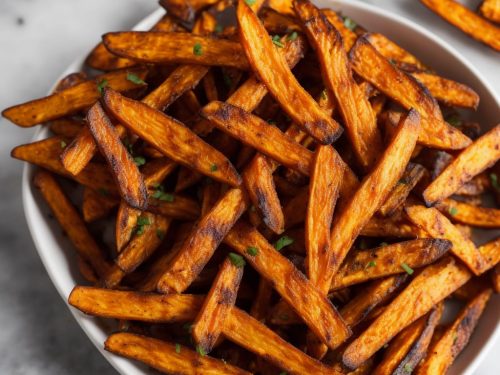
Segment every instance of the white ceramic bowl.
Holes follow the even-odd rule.
[[[486,129],[494,126],[500,117],[500,101],[487,82],[469,62],[449,45],[418,25],[404,18],[367,4],[349,0],[318,0],[314,2],[321,7],[329,7],[348,15],[371,31],[381,32],[420,58],[425,63],[434,68],[443,75],[469,85],[480,95],[481,102],[477,111],[470,115]],[[33,166],[26,164],[24,168],[22,186],[24,209],[29,228],[40,257],[54,285],[65,302],[74,286],[82,281],[78,275],[72,246],[53,220],[47,220],[48,209],[32,184]],[[500,334],[498,322],[498,311],[500,311],[500,297],[494,296],[483,316],[468,346],[460,356],[449,373],[454,374],[472,374]],[[143,374],[152,373],[146,367],[104,351],[103,344],[110,329],[105,322],[85,315],[68,306],[76,320],[104,357],[122,374]],[[165,13],[159,9],[141,21],[134,29],[147,30]],[[60,78],[69,73],[80,70],[84,57],[80,57],[64,71]],[[45,138],[49,135],[47,128],[40,128],[34,137],[33,141]]]

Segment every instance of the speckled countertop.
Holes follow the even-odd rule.
[[[29,141],[34,131],[18,128],[0,119],[0,317],[0,374],[10,375],[23,374],[51,375],[64,374],[112,374],[116,373],[87,338],[72,317],[47,276],[29,235],[22,208],[21,193],[21,178],[22,164],[7,157],[14,145]],[[104,31],[128,29],[158,6],[155,0],[0,0],[0,109],[25,100],[43,96],[70,62],[93,46]],[[476,66],[482,74],[491,77],[489,81],[500,95],[499,54],[469,39],[436,17],[415,0],[370,0],[369,2],[412,19],[450,42]],[[476,373],[480,375],[498,374],[498,363],[493,355],[500,353],[500,342],[498,342]],[[478,0],[469,2],[477,6]]]

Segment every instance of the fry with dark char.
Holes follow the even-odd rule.
[[[480,207],[453,199],[446,199],[436,204],[436,208],[445,215],[452,221],[475,227],[486,228],[500,228],[500,210],[494,208]]]
[[[354,80],[350,67],[350,64],[339,33],[328,21],[318,8],[307,0],[294,0],[294,7],[297,17],[301,20],[309,40],[315,51],[320,64],[323,80],[327,88],[332,91],[338,105],[338,109],[343,119],[352,148],[358,162],[365,170],[369,170],[382,152],[382,139],[377,126],[375,117],[368,99]]]
[[[461,30],[471,37],[485,44],[498,51],[500,51],[500,28],[484,19],[458,2],[451,0],[419,0],[432,11],[454,26]]]
[[[457,191],[463,185],[477,175],[492,165],[500,159],[500,124],[499,124],[476,140],[471,145],[461,152],[425,190],[423,193],[423,197],[427,205],[431,205],[448,197]]]
[[[91,80],[86,81],[69,88],[46,97],[21,104],[3,110],[2,115],[17,125],[24,127],[30,127],[48,121],[56,119],[90,108],[101,96],[100,87],[106,86],[118,91],[125,91],[135,89],[144,85],[133,82],[126,78],[131,74],[133,74],[142,80],[146,77],[147,70],[142,68],[123,70],[100,75]]]
[[[250,373],[234,366],[228,364],[218,359],[201,355],[187,347],[179,346],[175,344],[144,336],[125,332],[113,334],[106,339],[105,346],[105,350],[122,356],[140,361],[156,369],[166,373],[185,374],[207,374],[212,375],[227,374],[242,375]]]
[[[351,333],[332,304],[319,290],[315,288],[295,266],[278,252],[257,230],[244,223],[238,223],[225,237],[224,242],[236,250],[263,276],[273,282],[273,286],[278,292],[297,312],[309,327],[329,348],[334,349],[348,338]],[[250,255],[255,252],[249,252],[250,246],[257,249],[256,255]]]
[[[429,350],[429,353],[422,363],[417,368],[416,374],[421,375],[444,374],[467,344],[472,333],[492,293],[491,289],[486,289],[469,301],[456,318],[453,323],[444,333],[432,346]]]
[[[239,189],[232,189],[227,192],[207,214],[195,225],[191,233],[179,250],[176,256],[165,270],[158,283],[157,289],[164,293],[181,293],[186,289],[199,274],[223,239],[247,207],[243,191]]]
[[[365,178],[358,189],[334,221],[331,233],[331,247],[329,253],[328,269],[324,276],[326,286],[330,285],[331,281],[361,230],[370,219],[386,198],[390,191],[401,177],[415,147],[420,127],[418,112],[410,111],[400,122],[398,131],[370,174]]]
[[[247,59],[240,44],[226,39],[216,39],[209,37],[179,32],[147,32],[131,31],[110,33],[103,35],[103,43],[109,51],[118,56],[145,63],[162,64],[193,64],[209,66],[225,66],[245,70],[249,68]]]
[[[236,265],[227,257],[222,264],[216,277],[205,299],[204,303],[193,324],[191,332],[196,343],[202,348],[205,353],[210,353],[217,341],[235,303],[240,282],[243,275],[243,265]]]
[[[340,125],[323,111],[310,95],[302,88],[293,75],[284,58],[277,49],[266,30],[250,7],[242,0],[238,2],[237,13],[241,42],[250,64],[257,75],[266,85],[270,92],[296,124],[300,126],[319,142],[323,144],[329,144],[336,140],[342,132]],[[307,112],[300,110],[300,108],[308,108]]]
[[[462,149],[470,144],[471,140],[458,130],[445,122],[437,103],[430,93],[413,78],[395,67],[378,52],[367,40],[365,36],[360,36],[349,53],[353,70],[383,93],[397,102],[407,109],[413,108],[418,111],[420,115],[421,129],[419,133],[419,143],[432,148],[449,149]]]
[[[220,0],[160,0],[160,5],[170,14],[185,22],[193,22],[195,17],[196,13],[202,9],[210,6],[211,5],[215,4]]]
[[[129,153],[123,144],[100,104],[96,103],[89,111],[87,115],[87,120],[88,126],[101,152],[106,159],[114,177],[122,198],[132,207],[143,210],[147,207],[147,190],[142,176],[137,166]]]
[[[441,238],[449,240],[452,244],[451,252],[460,259],[477,275],[481,274],[486,266],[485,261],[472,241],[464,236],[457,227],[456,227],[443,215],[435,208],[428,208],[418,205],[405,207],[405,211],[411,221],[429,234],[432,238]]]
[[[387,276],[394,274],[406,272],[403,264],[412,269],[422,267],[434,262],[446,253],[451,247],[451,242],[447,240],[437,239],[417,239],[383,246],[369,250],[360,250],[348,257],[334,277],[330,289],[332,290],[341,289],[348,286],[361,283],[371,279]]]
[[[124,97],[112,90],[106,90],[104,100],[107,108],[129,129],[155,147],[166,156],[181,164],[194,169],[210,177],[233,186],[241,184],[241,178],[229,160],[221,153],[203,141],[182,124],[174,119],[139,102]]]
[[[103,253],[90,233],[78,212],[64,193],[59,185],[51,174],[45,171],[39,171],[35,174],[34,183],[41,193],[59,223],[75,247],[79,255],[92,266],[93,270],[100,276],[104,276],[107,272],[110,266]]]

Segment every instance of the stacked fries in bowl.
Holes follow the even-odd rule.
[[[70,292],[68,303],[82,312],[116,322],[103,343],[107,351],[142,362],[164,373],[187,374],[349,374],[443,374],[465,348],[489,301],[500,288],[500,238],[476,245],[472,240],[474,228],[500,228],[500,210],[486,205],[488,199],[500,198],[500,125],[485,132],[478,123],[462,120],[462,113],[477,109],[480,97],[469,86],[443,77],[384,35],[368,32],[352,20],[329,9],[320,9],[307,0],[285,1],[161,0],[167,12],[149,31],[108,32],[85,60],[86,69],[100,74],[72,73],[61,80],[51,95],[3,110],[3,116],[22,127],[47,124],[46,138],[14,148],[11,156],[38,166],[32,182],[73,245],[70,263],[77,264],[82,283]],[[449,300],[461,305],[448,323],[442,323]]]

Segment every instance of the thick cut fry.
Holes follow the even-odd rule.
[[[354,369],[358,367],[403,329],[429,311],[434,306],[457,289],[471,278],[471,274],[465,266],[455,262],[452,257],[448,257],[426,268],[389,304],[378,318],[357,338],[349,345],[343,354],[342,361],[346,367]]]
[[[227,235],[224,242],[236,250],[247,259],[250,264],[264,277],[273,282],[273,286],[284,299],[289,304],[294,308],[313,332],[329,347],[333,349],[337,347],[349,337],[351,333],[332,304],[319,290],[315,288],[295,266],[278,252],[258,231],[246,224],[238,223]],[[257,255],[251,255],[248,251],[249,246],[257,248]]]
[[[450,220],[475,227],[488,228],[500,228],[500,210],[492,208],[480,207],[463,202],[451,199],[446,199],[436,204],[436,208],[449,218]]]
[[[218,102],[212,102],[204,107],[201,114],[221,130],[240,140],[246,144],[255,148],[262,153],[288,167],[307,175],[309,174],[313,153],[294,141],[284,134],[275,126],[271,126],[265,121],[235,106],[226,103]]]
[[[105,350],[129,358],[143,362],[149,366],[166,373],[179,374],[197,374],[218,375],[225,374],[242,375],[250,373],[241,369],[214,358],[203,356],[192,350],[186,347],[179,347],[178,344],[170,343],[156,339],[130,333],[123,332],[113,334],[108,337],[104,345]]]
[[[181,220],[194,220],[198,218],[200,214],[200,208],[198,203],[194,199],[183,197],[182,195],[172,194],[172,201],[168,201],[157,199],[150,197],[149,200],[148,211],[150,211],[165,216]]]
[[[420,128],[418,112],[411,111],[400,122],[399,128],[385,152],[381,157],[372,171],[363,181],[348,203],[344,206],[342,211],[334,222],[331,234],[331,247],[329,253],[328,269],[324,276],[324,284],[330,285],[333,276],[338,269],[361,230],[370,219],[386,198],[390,191],[401,177],[414,149]]]
[[[361,283],[371,279],[387,276],[394,274],[406,272],[403,266],[405,264],[412,269],[422,267],[434,262],[445,254],[451,247],[451,242],[447,240],[437,239],[416,239],[418,240],[407,241],[379,247],[371,250],[360,250],[348,257],[334,277],[330,288],[334,290]]]
[[[420,0],[425,6],[451,24],[458,28],[471,37],[485,44],[498,51],[500,51],[500,28],[484,19],[458,2],[451,0]]]
[[[483,17],[484,17],[494,22],[499,23],[500,23],[500,2],[497,0],[483,0],[483,1],[479,9],[479,11]]]
[[[220,0],[160,0],[160,5],[167,10],[168,13],[187,23],[195,21],[194,20],[197,12],[206,7],[216,4]]]
[[[372,374],[377,375],[394,374],[403,375],[411,372],[425,355],[436,325],[438,324],[445,305],[441,302],[426,315],[420,318],[403,330],[393,339],[384,353],[384,357]]]
[[[231,67],[245,70],[250,67],[240,44],[226,39],[218,39],[186,33],[145,32],[131,31],[127,32],[108,33],[103,36],[103,42],[108,50],[118,56],[145,63],[162,64],[196,64],[208,66],[220,66]]]
[[[270,8],[265,8],[259,13],[259,17],[267,31],[272,34],[283,34],[295,31],[299,32],[302,31],[300,24],[298,24],[294,18],[279,13]]]
[[[34,183],[41,193],[59,223],[75,247],[79,255],[92,266],[93,270],[99,275],[102,276],[106,274],[110,266],[103,253],[88,230],[78,212],[64,193],[59,185],[51,174],[45,171],[38,171],[34,178]]]
[[[480,293],[465,306],[459,314],[453,323],[444,333],[439,340],[436,341],[429,350],[429,354],[419,366],[416,372],[419,375],[444,374],[467,344],[484,309],[492,293],[491,289],[487,289]]]
[[[463,185],[477,175],[495,163],[500,159],[500,124],[486,133],[459,154],[444,170],[424,191],[423,197],[427,205],[431,205],[450,196],[454,193]]]
[[[450,251],[459,258],[477,275],[483,272],[486,265],[485,261],[472,241],[464,236],[457,227],[456,227],[443,215],[436,208],[426,208],[423,206],[414,205],[405,208],[407,214],[411,221],[429,234],[432,238],[441,238],[449,240],[453,245]]]
[[[417,238],[426,232],[422,230],[412,223],[402,211],[396,211],[393,215],[385,218],[382,218],[374,215],[363,228],[360,234],[369,237],[383,237],[406,238]]]
[[[319,61],[324,82],[327,88],[333,92],[349,138],[352,145],[352,149],[359,163],[364,169],[369,170],[382,152],[382,139],[376,124],[376,119],[368,99],[353,79],[349,61],[339,33],[329,22],[319,9],[307,0],[295,0],[294,5],[297,15],[302,22],[310,43],[315,50]]]
[[[144,86],[126,79],[130,74],[134,74],[141,80],[145,78],[147,71],[141,68],[132,70],[120,71],[110,73],[98,76],[93,80],[86,81],[62,91],[43,98],[21,104],[5,109],[1,115],[18,125],[24,127],[30,127],[48,121],[56,119],[90,108],[100,97],[100,92],[98,88],[104,85],[118,91],[125,91]]]
[[[262,155],[257,155],[245,169],[243,176],[243,180],[250,199],[255,207],[258,209],[266,226],[275,233],[279,234],[284,231],[284,217],[280,201],[274,183],[272,172],[266,157]]]
[[[213,283],[201,309],[196,318],[192,328],[192,334],[195,341],[203,350],[206,353],[211,352],[219,337],[224,326],[225,326],[227,317],[231,314],[231,310],[235,303],[239,287],[243,273],[243,267],[238,267],[232,263],[228,257],[223,263]]]
[[[426,66],[410,53],[390,40],[382,34],[378,33],[370,33],[367,37],[368,41],[386,58],[396,63],[403,63],[412,66],[414,66],[422,70],[427,70]],[[350,32],[355,34],[353,31]]]
[[[95,191],[91,188],[85,187],[83,191],[82,213],[84,221],[88,223],[101,219],[107,216],[111,211],[117,207],[119,203],[119,199],[114,197],[107,196],[104,192]]]
[[[402,177],[392,191],[389,196],[379,210],[380,214],[384,216],[391,216],[399,208],[400,208],[405,201],[412,190],[417,184],[423,176],[425,172],[425,168],[419,164],[409,163]]]
[[[199,274],[223,239],[247,207],[243,191],[239,189],[232,189],[227,192],[217,203],[195,226],[176,256],[172,261],[164,272],[158,283],[158,290],[165,293],[181,293],[186,289]]]
[[[49,127],[52,132],[56,135],[63,136],[63,137],[72,138],[76,137],[83,127],[83,123],[79,121],[68,118],[64,118],[57,120],[51,121]]]
[[[64,90],[74,86],[83,82],[87,81],[87,76],[85,73],[81,72],[75,72],[67,75],[59,81],[53,91],[53,93],[56,93]]]
[[[125,147],[122,143],[118,134],[112,125],[100,104],[96,103],[89,111],[87,115],[87,120],[89,128],[101,152],[105,157],[112,172],[120,192],[121,197],[132,207],[143,210],[147,207],[147,190],[142,176],[137,166]]]
[[[305,229],[305,240],[307,256],[307,273],[309,280],[321,290],[325,295],[328,291],[328,285],[321,285],[319,281],[323,280],[323,276],[328,260],[328,253],[330,246],[330,231],[333,214],[338,196],[339,190],[344,173],[344,166],[340,157],[331,146],[319,146],[317,150],[312,164],[311,179],[309,186],[309,199],[307,210]]]
[[[266,320],[267,314],[268,309],[271,303],[271,300],[273,293],[272,283],[264,277],[260,277],[257,291],[256,296],[252,304],[250,311],[250,315],[257,320],[263,322]]]
[[[395,67],[388,61],[367,41],[366,37],[361,36],[350,51],[350,58],[354,71],[386,95],[402,105],[407,109],[413,108],[419,112],[421,119],[421,129],[419,133],[419,143],[429,147],[447,149],[462,149],[470,144],[471,140],[458,130],[445,122],[442,116],[439,106],[426,89],[410,76]]]
[[[256,15],[244,1],[240,0],[238,4],[237,15],[240,32],[241,42],[250,63],[257,75],[266,85],[269,91],[281,105],[294,122],[305,130],[320,143],[329,144],[336,140],[342,133],[342,129],[338,123],[325,113],[307,92],[302,88],[293,75],[284,58],[280,53]],[[300,108],[309,108],[305,112]]]
[[[479,102],[479,96],[474,90],[467,86],[458,82],[440,77],[440,76],[424,72],[413,72],[411,75],[423,84],[431,93],[434,98],[443,103],[449,106],[477,109]]]
[[[241,184],[241,178],[229,160],[221,153],[206,143],[179,122],[159,111],[155,110],[144,104],[124,97],[112,90],[106,90],[104,98],[107,107],[125,126],[152,145],[165,155],[175,161],[198,171],[219,181],[235,186]]]

